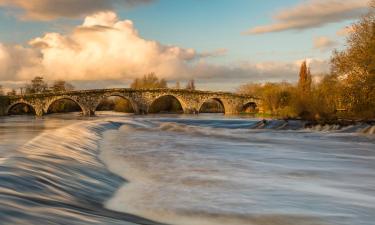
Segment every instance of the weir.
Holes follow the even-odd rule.
[[[105,89],[83,90],[64,92],[50,92],[39,94],[35,94],[11,96],[6,96],[0,97],[0,115],[4,116],[9,114],[10,110],[16,105],[23,104],[30,106],[35,112],[36,116],[42,116],[47,113],[50,106],[57,101],[64,99],[72,100],[78,104],[81,108],[84,116],[94,116],[98,106],[103,99],[113,96],[121,97],[130,101],[134,109],[135,114],[148,114],[151,106],[156,100],[165,96],[171,96],[177,99],[181,105],[184,114],[193,114],[198,113],[204,103],[213,99],[220,101],[224,108],[225,114],[238,114],[244,111],[244,108],[249,105],[260,106],[260,99],[252,96],[236,94],[227,92],[218,92],[178,89],[137,89],[123,88],[121,89]]]

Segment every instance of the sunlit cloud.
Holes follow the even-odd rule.
[[[331,23],[334,23],[357,18],[367,12],[368,8],[368,0],[308,0],[295,6],[281,10],[275,13],[274,17],[274,22],[268,25],[258,26],[253,28],[243,33],[248,34],[260,34],[274,32],[279,32],[289,30],[301,30],[318,27]]]
[[[193,62],[206,57],[215,57],[225,54],[226,50],[216,50],[211,52],[199,53],[195,50],[190,48],[183,48],[176,46],[164,45],[155,41],[142,39],[135,28],[131,20],[119,20],[114,12],[107,11],[94,14],[86,17],[82,25],[76,27],[72,32],[67,34],[55,33],[47,33],[43,36],[29,41],[30,47],[26,48],[21,46],[0,46],[0,73],[2,80],[12,79],[17,80],[27,80],[36,75],[42,75],[49,80],[63,79],[68,80],[110,80],[135,78],[154,71],[159,76],[165,78],[190,76],[190,72]]]
[[[336,34],[339,36],[347,36],[353,32],[353,27],[351,26],[347,26],[337,31]]]
[[[13,11],[18,14],[21,18],[25,19],[40,20],[50,20],[60,18],[75,18],[84,16],[101,11],[112,10],[116,7],[131,7],[137,5],[148,3],[152,2],[154,0],[0,0],[0,7],[4,7],[9,10]]]
[[[314,43],[313,41],[314,49],[317,49],[323,51],[331,50],[337,46],[338,46],[339,43],[336,41],[329,38],[330,37],[320,36],[322,37],[318,37],[314,38]]]

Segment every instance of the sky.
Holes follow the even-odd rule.
[[[298,77],[299,64],[307,59],[313,74],[317,76],[329,72],[329,60],[333,50],[344,48],[345,38],[350,32],[350,25],[366,13],[369,0],[173,0],[0,0],[0,84],[6,88],[18,88],[36,76],[42,76],[49,82],[62,79],[70,82],[80,89],[123,87],[128,87],[132,80],[152,72],[169,81],[169,85],[173,86],[176,81],[182,83],[195,78],[197,89],[210,90],[235,91],[240,85],[251,82],[275,82],[284,81],[295,82]]]

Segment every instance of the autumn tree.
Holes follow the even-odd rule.
[[[303,94],[308,93],[311,89],[311,85],[312,81],[310,68],[307,65],[306,61],[303,61],[301,65],[299,75],[299,79],[298,86],[300,90]]]
[[[13,96],[17,94],[16,90],[14,89],[13,89],[7,92],[8,97],[9,96]]]
[[[70,91],[74,90],[74,86],[71,84],[63,80],[58,80],[53,83],[53,85],[49,88],[54,92],[59,92]]]
[[[295,114],[293,109],[291,109],[291,103],[295,92],[295,88],[290,84],[286,82],[282,82],[280,83],[268,83],[262,84],[252,83],[244,85],[239,88],[239,93],[244,94],[250,95],[256,97],[261,98],[263,103],[262,106],[267,113],[274,115],[287,116],[291,116]]]
[[[358,22],[352,25],[352,31],[347,38],[346,49],[342,51],[335,51],[332,60],[332,73],[339,77],[342,81],[343,85],[343,91],[342,100],[346,108],[354,115],[364,118],[375,118],[375,1],[372,1],[369,13]]]
[[[167,82],[163,79],[159,79],[156,75],[155,73],[150,73],[146,75],[145,74],[143,78],[136,78],[131,85],[131,88],[136,89],[143,89],[162,88],[167,88]]]
[[[48,90],[48,86],[46,82],[44,81],[43,77],[38,76],[31,80],[31,84],[26,85],[26,94],[33,94],[46,92]]]
[[[238,93],[243,94],[244,94],[256,97],[261,97],[262,95],[263,85],[259,83],[249,83],[247,84],[241,85],[238,90]]]

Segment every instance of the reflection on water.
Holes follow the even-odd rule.
[[[44,224],[48,222],[54,224],[125,224],[127,220],[142,224],[155,224],[141,217],[170,224],[296,224],[300,225],[313,224],[356,224],[371,225],[375,219],[375,142],[372,126],[361,125],[339,129],[335,127],[304,129],[302,122],[269,121],[265,123],[252,118],[226,117],[215,115],[187,116],[156,115],[144,117],[111,113],[102,113],[97,117],[87,119],[74,114],[49,116],[42,119],[34,119],[27,117],[9,117],[0,119],[0,222],[6,224]]]

